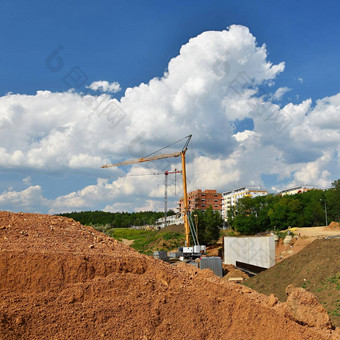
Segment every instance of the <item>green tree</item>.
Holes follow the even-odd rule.
[[[234,229],[234,224],[233,222],[236,215],[236,208],[235,206],[231,206],[228,211],[227,214],[227,222],[229,226],[233,229]]]
[[[325,222],[323,206],[324,206],[324,199],[325,195],[323,190],[312,190],[299,195],[304,208],[303,214],[304,220],[302,225],[296,225],[299,226],[303,226],[307,227],[312,226],[317,226],[324,225]]]
[[[340,221],[340,180],[335,180],[332,185],[332,188],[327,190],[311,190],[306,192],[288,196],[272,195],[272,194],[255,198],[247,197],[240,199],[234,207],[228,211],[228,223],[234,229],[245,234],[253,234],[275,228],[280,229],[285,229],[290,226],[295,227],[306,227],[324,225],[325,221],[325,204],[327,209],[328,221]]]
[[[163,217],[164,213],[162,212],[154,212],[150,211],[142,212],[135,212],[131,213],[125,212],[117,212],[115,213],[99,211],[84,211],[80,212],[76,212],[60,214],[62,216],[70,217],[79,222],[85,225],[109,225],[114,228],[125,228],[130,227],[134,225],[155,224],[156,219]],[[175,214],[171,209],[168,213],[168,216]]]
[[[270,219],[268,214],[269,210],[275,199],[275,196],[271,194],[264,196],[259,196],[254,198],[255,202],[256,220],[257,227],[259,231],[264,231],[270,229]]]
[[[332,221],[340,221],[340,180],[338,179],[332,183],[332,188],[328,190],[325,192],[325,196],[327,207],[328,218],[329,222]]]
[[[243,234],[254,234],[258,232],[258,229],[255,216],[251,214],[247,216],[239,214],[235,217],[234,222],[233,221],[235,230]]]
[[[280,200],[273,205],[270,210],[269,215],[271,221],[271,225],[276,226],[280,229],[284,229],[288,227],[289,225],[288,221],[289,211],[288,203],[291,197],[287,196],[283,196]]]
[[[197,215],[198,219],[198,238],[200,244],[209,245],[214,244],[218,240],[220,235],[220,231],[223,226],[223,221],[222,217],[218,211],[214,211],[211,206],[204,211],[199,210],[195,210],[192,214],[192,216]]]
[[[303,207],[302,203],[300,199],[301,195],[299,194],[297,195],[291,196],[289,200],[287,201],[288,211],[287,222],[288,226],[300,226],[300,223],[303,223]]]
[[[257,222],[257,218],[259,211],[261,207],[261,202],[254,199],[250,197],[246,196],[239,200],[237,203],[235,211],[235,216],[233,219],[232,224],[235,230],[241,233],[246,234],[254,234],[259,231],[259,227]]]

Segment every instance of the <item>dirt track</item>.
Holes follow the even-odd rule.
[[[335,236],[340,235],[340,228],[320,227],[307,227],[305,228],[296,228],[295,232],[293,233],[300,235],[301,237],[305,236],[306,237],[312,237],[316,238],[330,236]]]
[[[181,338],[214,339],[335,339],[335,334],[331,330],[299,325],[285,311],[284,305],[273,303],[273,299],[236,284],[225,282],[216,277],[208,270],[201,271],[185,265],[174,267],[163,262],[140,254],[128,247],[92,229],[66,218],[43,215],[0,212],[0,339],[96,339],[100,338],[117,339],[177,339]]]

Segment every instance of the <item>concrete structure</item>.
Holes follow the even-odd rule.
[[[247,197],[252,197],[263,196],[268,194],[267,190],[258,186],[254,187],[250,186],[245,186],[239,188],[228,191],[222,193],[222,216],[225,221],[227,221],[228,212],[232,206],[235,206],[237,202],[240,198]]]
[[[234,265],[238,267],[245,268],[255,272],[272,267],[275,263],[275,244],[274,235],[259,237],[224,237],[224,263]]]
[[[207,269],[207,268],[212,270],[216,276],[222,277],[223,276],[222,265],[222,261],[220,257],[202,257],[200,260],[199,264],[199,268],[202,269]]]
[[[316,189],[316,187],[309,185],[300,185],[302,186],[298,186],[290,188],[283,190],[277,194],[284,196],[285,195],[292,195],[305,192],[311,190]]]
[[[184,224],[184,221],[182,216],[174,215],[170,215],[172,216],[167,216],[167,225],[177,225]],[[156,227],[160,228],[164,228],[165,226],[165,218],[163,217],[156,220]]]
[[[217,190],[207,190],[203,191],[199,189],[188,193],[188,197],[189,211],[200,210],[204,211],[211,206],[213,210],[221,212],[222,208],[222,194],[215,191]],[[179,210],[182,216],[184,213],[184,201],[182,197],[179,202]]]
[[[167,252],[165,251],[154,251],[153,253],[153,257],[158,259],[165,260],[169,257],[167,257]]]

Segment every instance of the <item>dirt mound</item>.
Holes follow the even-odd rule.
[[[185,234],[185,231],[184,224],[180,224],[178,225],[172,224],[174,225],[169,225],[165,227],[162,230],[161,228],[162,232],[169,232],[180,233]]]
[[[223,264],[223,268],[225,275],[223,278],[223,280],[228,280],[231,278],[241,278],[244,280],[249,278],[249,275],[248,275],[244,272],[242,270],[238,269],[233,265],[231,265]]]
[[[338,222],[334,222],[334,221],[330,223],[326,228],[331,229],[335,229],[340,230],[340,223]]]
[[[300,323],[320,328],[329,328],[331,325],[329,316],[324,308],[320,304],[314,295],[302,288],[297,288],[291,285],[286,288],[286,292],[288,296],[287,301],[285,305],[286,307],[285,314]]]
[[[290,244],[285,244],[283,243],[283,239],[280,238],[276,245],[275,249],[276,259],[276,263],[277,263],[299,252],[303,249],[309,244],[313,242],[316,239],[312,237],[302,237],[294,236]]]
[[[338,327],[340,326],[340,261],[339,253],[340,245],[340,238],[332,238],[330,239],[318,239],[309,244],[298,253],[293,255],[265,271],[247,280],[244,284],[260,292],[269,295],[272,293],[279,298],[280,301],[286,301],[287,297],[285,290],[287,286],[291,284],[295,286],[304,288],[314,294],[330,315],[331,320],[334,325]]]
[[[209,246],[208,245],[206,252],[208,256],[212,256],[221,257],[223,256],[223,250],[221,245],[215,244],[217,245]]]
[[[0,212],[0,339],[7,339],[66,339],[70,338],[83,339],[174,339],[187,337],[201,339],[324,339],[335,338],[331,330],[317,330],[299,324],[270,306],[269,298],[242,286],[225,282],[210,273],[182,266],[172,266],[164,262],[142,255],[119,242],[67,218],[43,215]]]
[[[239,278],[246,279],[250,277],[245,273],[242,271],[238,269],[234,269],[236,270],[233,270],[229,272],[228,273],[224,278],[229,280],[231,278]]]

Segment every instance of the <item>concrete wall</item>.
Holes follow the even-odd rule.
[[[224,237],[224,263],[236,265],[236,261],[241,262],[260,267],[267,268],[272,267],[275,263],[275,243],[274,236],[267,236],[263,237]]]

